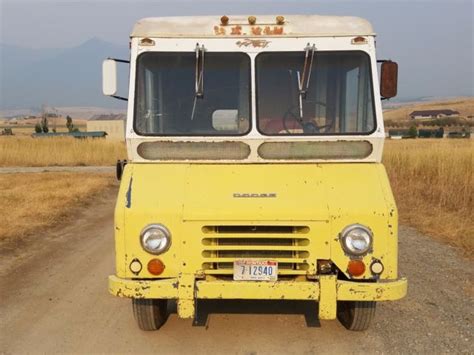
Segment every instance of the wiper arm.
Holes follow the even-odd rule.
[[[205,49],[204,45],[200,46],[199,45],[197,42],[195,50],[196,54],[195,73],[195,94],[197,97],[202,98],[204,94],[203,90],[204,86],[204,57]]]
[[[309,85],[312,69],[314,58],[314,54],[316,50],[315,44],[310,45],[309,42],[305,48],[305,59],[303,68],[302,75],[298,74],[299,97],[298,99],[300,118],[303,119],[303,104],[302,100],[306,98],[307,91],[309,87]]]
[[[202,99],[204,96],[204,57],[205,49],[204,45],[200,46],[199,47],[199,43],[196,43],[195,54],[196,52],[195,71],[195,94],[192,111],[191,116],[191,120],[195,119],[194,118],[197,101],[198,98]]]
[[[305,98],[309,85],[311,74],[314,58],[314,54],[317,48],[314,43],[311,47],[309,43],[308,43],[305,49],[305,59],[303,68],[303,72],[301,78],[299,78],[299,94]]]

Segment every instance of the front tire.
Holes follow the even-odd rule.
[[[140,329],[146,331],[150,331],[157,330],[166,322],[167,316],[167,300],[155,299],[137,299],[133,298],[132,301],[132,305],[134,317]]]
[[[349,330],[356,331],[363,331],[368,329],[372,320],[375,315],[376,305],[376,301],[339,301],[337,308],[337,316],[342,325]]]

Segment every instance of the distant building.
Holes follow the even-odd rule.
[[[445,109],[447,110],[432,110],[414,111],[409,115],[411,119],[433,119],[437,118],[450,117],[459,116],[460,112],[449,109]]]
[[[112,139],[125,140],[125,128],[126,114],[102,114],[100,115],[95,115],[87,121],[87,132],[96,131],[106,131],[108,139]]]

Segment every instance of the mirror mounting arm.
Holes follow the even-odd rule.
[[[115,62],[130,64],[130,61],[128,60],[120,59],[109,57],[106,59],[117,61]]]
[[[128,98],[120,96],[115,95],[111,95],[112,98],[113,96],[113,98],[125,101],[128,101]]]

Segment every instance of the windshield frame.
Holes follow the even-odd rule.
[[[249,135],[253,130],[253,124],[254,120],[253,117],[253,80],[252,76],[253,72],[253,60],[249,53],[242,51],[206,51],[206,54],[212,53],[223,54],[236,54],[246,58],[248,66],[248,82],[249,86],[248,93],[248,127],[246,132],[240,134],[236,133],[210,134],[194,133],[196,134],[188,133],[170,133],[166,134],[141,132],[137,126],[138,96],[139,85],[138,80],[139,80],[140,60],[141,56],[157,53],[182,53],[195,54],[193,50],[188,51],[158,50],[152,50],[150,51],[145,51],[137,55],[135,59],[134,97],[133,108],[133,130],[136,135],[144,137],[160,137],[164,138],[173,137],[204,137],[209,138],[232,137],[241,137]],[[206,68],[204,68],[204,77],[206,74]]]
[[[254,100],[255,110],[255,127],[259,134],[265,137],[274,137],[272,138],[280,137],[284,138],[293,137],[309,137],[313,138],[335,136],[369,136],[376,132],[378,128],[378,122],[376,108],[376,95],[374,85],[374,75],[372,65],[372,59],[370,54],[363,50],[357,49],[359,50],[315,50],[315,60],[317,66],[317,57],[318,53],[360,53],[366,57],[367,61],[367,66],[369,70],[370,84],[372,98],[371,102],[373,119],[373,130],[366,132],[345,132],[323,133],[297,133],[269,134],[265,133],[260,129],[259,122],[259,108],[258,99],[259,95],[258,74],[258,67],[257,62],[259,56],[271,53],[271,54],[300,53],[304,56],[304,51],[287,50],[281,51],[263,51],[258,53],[253,59],[254,70],[255,76],[254,80],[255,90]]]

